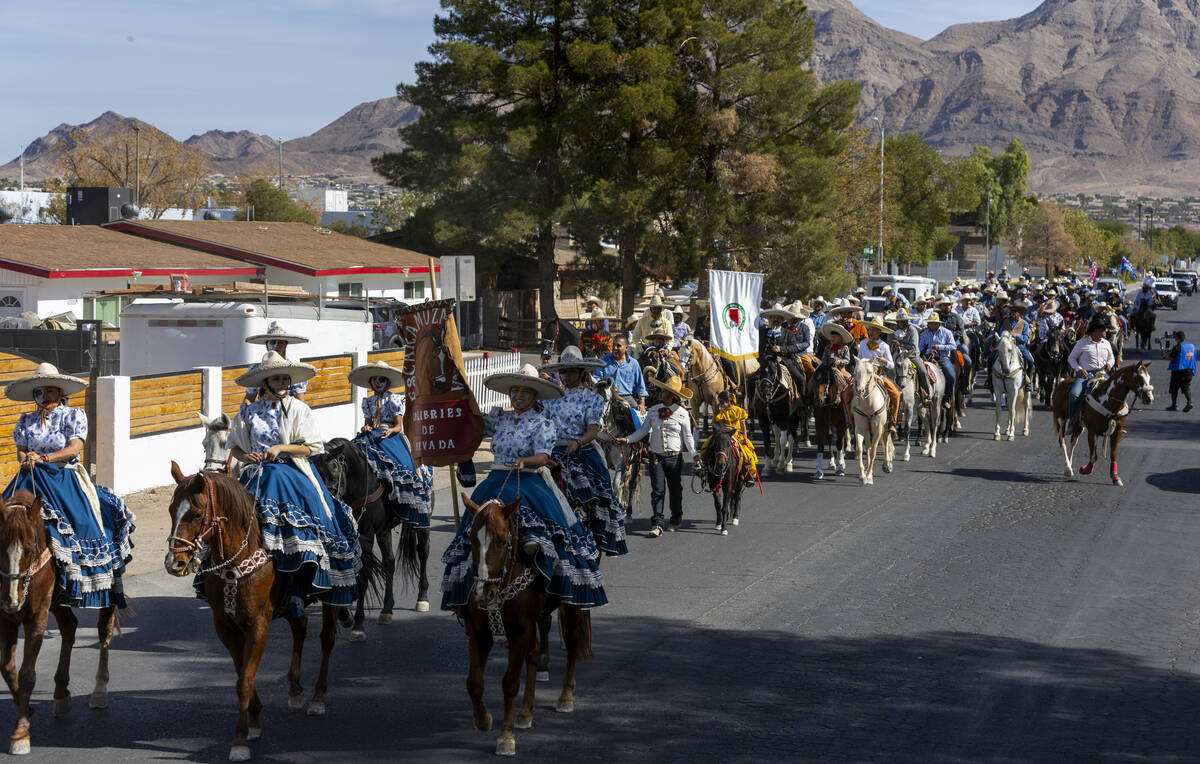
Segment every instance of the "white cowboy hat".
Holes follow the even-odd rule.
[[[269,341],[281,341],[290,344],[300,344],[309,342],[309,338],[302,336],[289,333],[282,328],[277,322],[271,322],[266,333],[264,334],[253,335],[246,338],[245,342],[251,344],[260,344],[264,345]]]
[[[787,310],[791,312],[795,317],[797,319],[803,319],[809,317],[811,314],[811,310],[806,306],[804,304],[802,300],[797,300],[787,306]]]
[[[919,317],[909,313],[906,309],[901,308],[901,309],[892,314],[893,318],[897,323],[904,321],[911,322],[918,321]]]
[[[874,328],[885,334],[890,334],[894,331],[892,329],[879,322],[871,320],[873,321],[865,321],[861,322],[861,325],[868,329]]]
[[[673,314],[684,315],[685,311],[682,305],[677,303],[673,308],[672,311]]]
[[[677,376],[673,375],[665,382],[661,382],[654,378],[649,378],[645,380],[648,383],[672,393],[683,400],[690,400],[694,392],[683,385],[681,379]]]
[[[665,306],[663,299],[660,295],[656,294],[651,298],[648,307],[652,308],[656,307],[660,307],[660,308]]]
[[[238,386],[251,388],[260,387],[268,377],[278,375],[286,375],[290,377],[293,384],[307,381],[316,375],[316,367],[302,362],[288,360],[275,351],[268,351],[259,366],[240,375],[235,381]]]
[[[951,305],[954,301],[945,295],[940,295],[934,302],[935,307],[945,305]]]
[[[1059,304],[1057,300],[1052,299],[1045,302],[1040,308],[1040,312],[1045,313],[1053,313],[1058,310]]]
[[[6,385],[4,392],[7,398],[16,401],[34,401],[33,390],[48,387],[55,387],[60,389],[64,398],[84,390],[88,384],[86,380],[73,376],[60,373],[56,367],[49,363],[40,363],[33,374],[13,381]]]
[[[843,299],[843,300],[829,308],[828,312],[832,314],[836,314],[848,312],[856,312],[860,310],[859,306],[855,305],[847,299]]]
[[[598,358],[584,358],[579,348],[573,345],[565,348],[560,355],[558,362],[542,366],[540,370],[545,372],[560,371],[568,369],[581,369],[588,370],[604,368],[605,363]]]
[[[867,288],[859,286],[854,290],[854,294],[859,295],[863,295],[867,294]]]
[[[594,295],[590,295],[585,297],[583,303],[584,301],[585,306],[594,303],[598,305],[602,305],[603,301],[598,296]]]
[[[794,319],[797,316],[777,302],[769,309],[761,311],[760,315],[764,318],[771,319],[777,318],[785,321]]]
[[[821,327],[821,333],[824,338],[831,341],[836,341],[845,344],[851,344],[854,340],[852,335],[843,326],[827,320]]]
[[[828,301],[822,296],[818,296],[813,298],[811,302],[814,308],[818,303],[824,306],[828,307]]]
[[[603,309],[598,308],[591,311],[585,311],[580,317],[581,319],[592,320],[601,320],[610,319],[616,317],[607,315]]]
[[[403,372],[389,365],[383,361],[378,361],[374,363],[362,365],[355,368],[348,374],[348,379],[351,385],[370,388],[369,382],[372,377],[381,376],[388,379],[392,388],[401,386],[404,382]]]
[[[513,387],[524,387],[534,390],[540,400],[559,398],[563,396],[564,392],[560,386],[550,380],[540,377],[536,368],[531,364],[525,363],[518,372],[497,373],[485,377],[483,383],[490,390],[506,395],[510,394]]]
[[[1003,300],[1008,300],[1009,296],[1007,292],[1002,290],[996,291],[995,297],[996,301]]]
[[[924,319],[926,324],[937,324],[940,326],[942,323],[942,319],[940,315],[935,311],[930,313],[930,315]]]

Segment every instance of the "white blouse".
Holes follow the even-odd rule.
[[[667,452],[685,452],[695,455],[695,443],[691,417],[688,410],[677,404],[667,408],[660,404],[656,404],[647,411],[640,427],[634,434],[628,437],[629,444],[650,436],[650,448],[653,453],[660,455]]]

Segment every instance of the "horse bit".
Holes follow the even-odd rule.
[[[505,603],[511,600],[529,586],[534,577],[534,567],[530,565],[501,591],[493,603],[483,607],[488,617],[490,631],[494,641],[507,648],[509,643],[503,621],[501,609]],[[505,578],[516,555],[517,539],[516,521],[514,519],[509,522],[512,532],[513,541],[509,546],[509,554],[498,576],[485,578],[479,583],[486,584],[500,584]],[[489,504],[501,504],[500,500],[493,498],[480,507],[480,511]]]
[[[17,579],[22,581],[22,589],[21,600],[27,599],[33,577],[49,562],[52,556],[51,550],[48,545],[41,552],[36,562],[20,573],[11,573],[0,570],[0,578],[7,580]],[[19,509],[27,511],[29,508],[19,502],[10,502],[5,505],[7,509],[14,510]]]
[[[189,564],[199,576],[215,572],[223,583],[223,607],[230,619],[236,616],[237,590],[239,580],[252,574],[261,568],[269,558],[268,554],[261,548],[237,565],[232,564],[246,550],[252,529],[247,529],[240,547],[232,556],[207,568],[201,568],[199,561],[202,541],[211,534],[215,536],[218,555],[224,557],[222,523],[228,521],[226,517],[216,515],[214,485],[211,479],[202,473],[198,473],[204,483],[204,492],[206,504],[200,531],[191,541],[175,536],[168,536],[168,542],[180,542],[178,546],[169,546],[170,553],[190,552]]]

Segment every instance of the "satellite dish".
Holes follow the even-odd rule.
[[[139,210],[137,206],[131,203],[121,205],[120,212],[122,219],[129,219],[138,217],[139,213]]]
[[[213,220],[217,221],[221,220],[220,214],[214,210],[209,210],[204,212],[203,216],[203,220]]]

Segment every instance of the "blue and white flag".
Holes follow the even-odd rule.
[[[758,350],[758,335],[756,323],[759,316],[764,275],[760,273],[751,273],[709,270],[710,284],[711,350],[722,357],[735,361],[756,357]]]
[[[1136,277],[1136,271],[1127,257],[1123,256],[1121,264],[1121,270],[1129,272],[1132,276]]]

